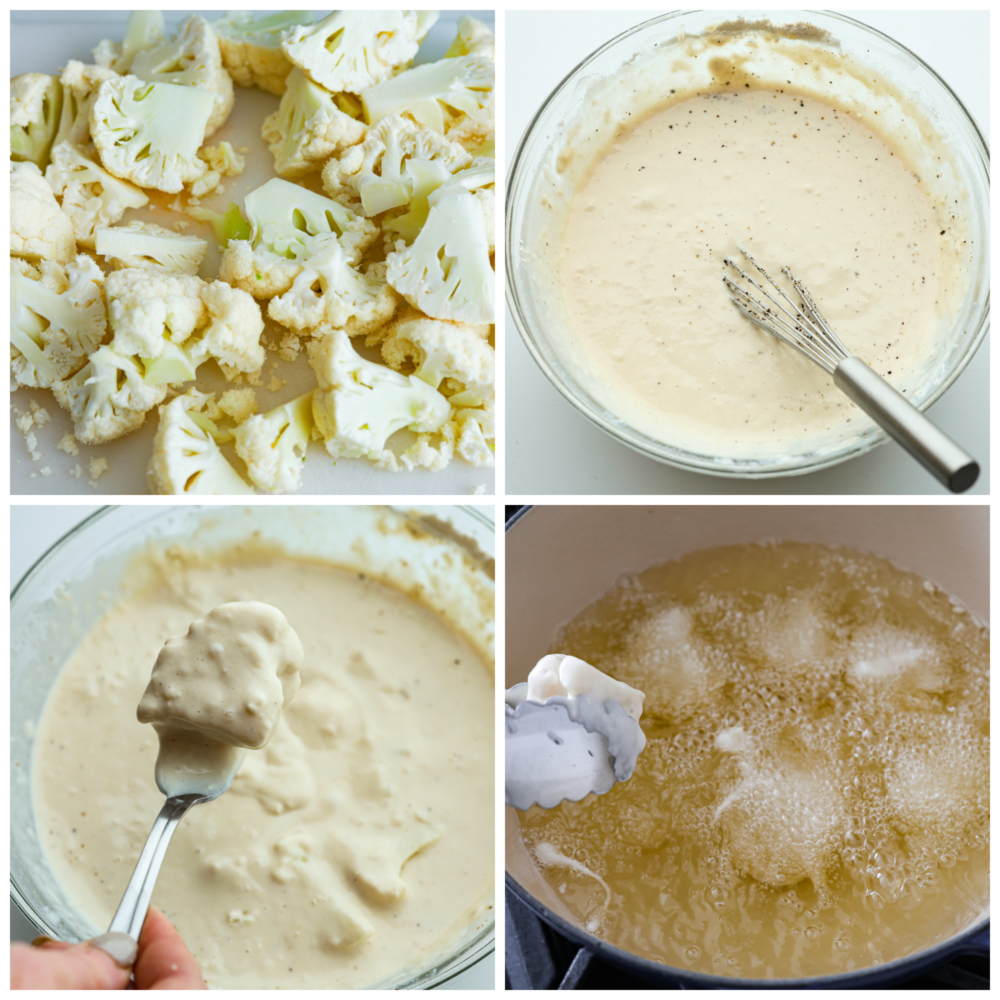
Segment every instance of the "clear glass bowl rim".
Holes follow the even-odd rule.
[[[418,971],[413,977],[387,987],[394,989],[428,989],[442,985],[459,977],[480,961],[495,951],[495,917],[491,917],[479,932],[442,960]],[[64,534],[34,561],[17,582],[11,591],[10,604],[12,622],[16,602],[41,570],[57,558],[64,548],[81,535],[91,530],[94,523],[114,516],[115,511],[130,508],[125,505],[106,505],[95,511]],[[12,870],[10,877],[11,899],[25,918],[44,935],[54,937],[53,930],[28,901],[18,885]],[[476,521],[491,533],[495,533],[495,522],[480,507],[468,505],[443,505],[462,512]],[[428,505],[390,505],[402,515]],[[216,505],[205,505],[202,509],[209,513],[217,509]]]
[[[722,462],[652,439],[629,427],[611,423],[591,404],[566,385],[546,359],[521,309],[516,282],[515,247],[510,220],[521,174],[534,165],[521,163],[526,147],[541,119],[553,101],[601,54],[654,25],[704,12],[694,10],[672,12],[642,22],[612,38],[581,60],[556,86],[533,115],[514,152],[506,178],[505,214],[508,220],[505,243],[506,302],[522,340],[534,360],[550,382],[577,411],[610,436],[647,457],[685,470],[726,478],[763,479],[814,472],[862,455],[889,440],[887,433],[878,428],[860,440],[846,445],[831,453],[825,453],[795,464],[773,461],[765,468],[753,468],[751,462]],[[929,73],[956,105],[970,127],[985,180],[987,199],[990,186],[990,148],[975,118],[945,80],[918,55],[890,36],[873,27],[834,11],[788,11],[779,12],[793,21],[798,14],[841,21],[862,32],[878,37],[908,56]],[[932,393],[918,405],[921,412],[933,405],[964,371],[985,338],[990,326],[990,296],[988,286],[976,327],[962,355]]]

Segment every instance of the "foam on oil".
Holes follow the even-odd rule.
[[[600,797],[520,814],[522,831],[547,880],[587,927],[612,943],[650,959],[707,973],[764,978],[822,975],[884,963],[944,939],[976,918],[988,902],[989,776],[988,630],[957,602],[926,581],[869,554],[794,543],[724,547],[700,552],[625,580],[563,628],[551,650],[573,654],[646,693],[642,725],[649,742],[632,778]],[[587,872],[550,861],[556,851],[606,882],[612,896]]]

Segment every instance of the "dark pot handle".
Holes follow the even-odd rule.
[[[962,954],[969,954],[989,959],[990,955],[990,926],[988,923],[982,930],[961,943],[957,949],[957,953]]]

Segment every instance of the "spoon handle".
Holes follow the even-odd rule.
[[[109,928],[109,932],[124,932],[138,941],[159,872],[172,836],[182,817],[190,807],[204,800],[205,796],[194,794],[185,794],[168,798],[157,817],[154,823],[122,899]]]

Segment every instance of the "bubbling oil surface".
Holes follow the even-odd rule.
[[[520,814],[522,832],[545,877],[583,924],[609,942],[649,959],[703,973],[763,978],[825,975],[884,963],[943,940],[980,914],[988,902],[989,775],[988,630],[971,613],[932,584],[873,555],[798,543],[728,546],[702,551],[624,580],[562,629],[549,652],[570,653],[647,693],[641,724],[649,741],[632,778],[603,796]],[[558,864],[559,854],[578,865]]]

